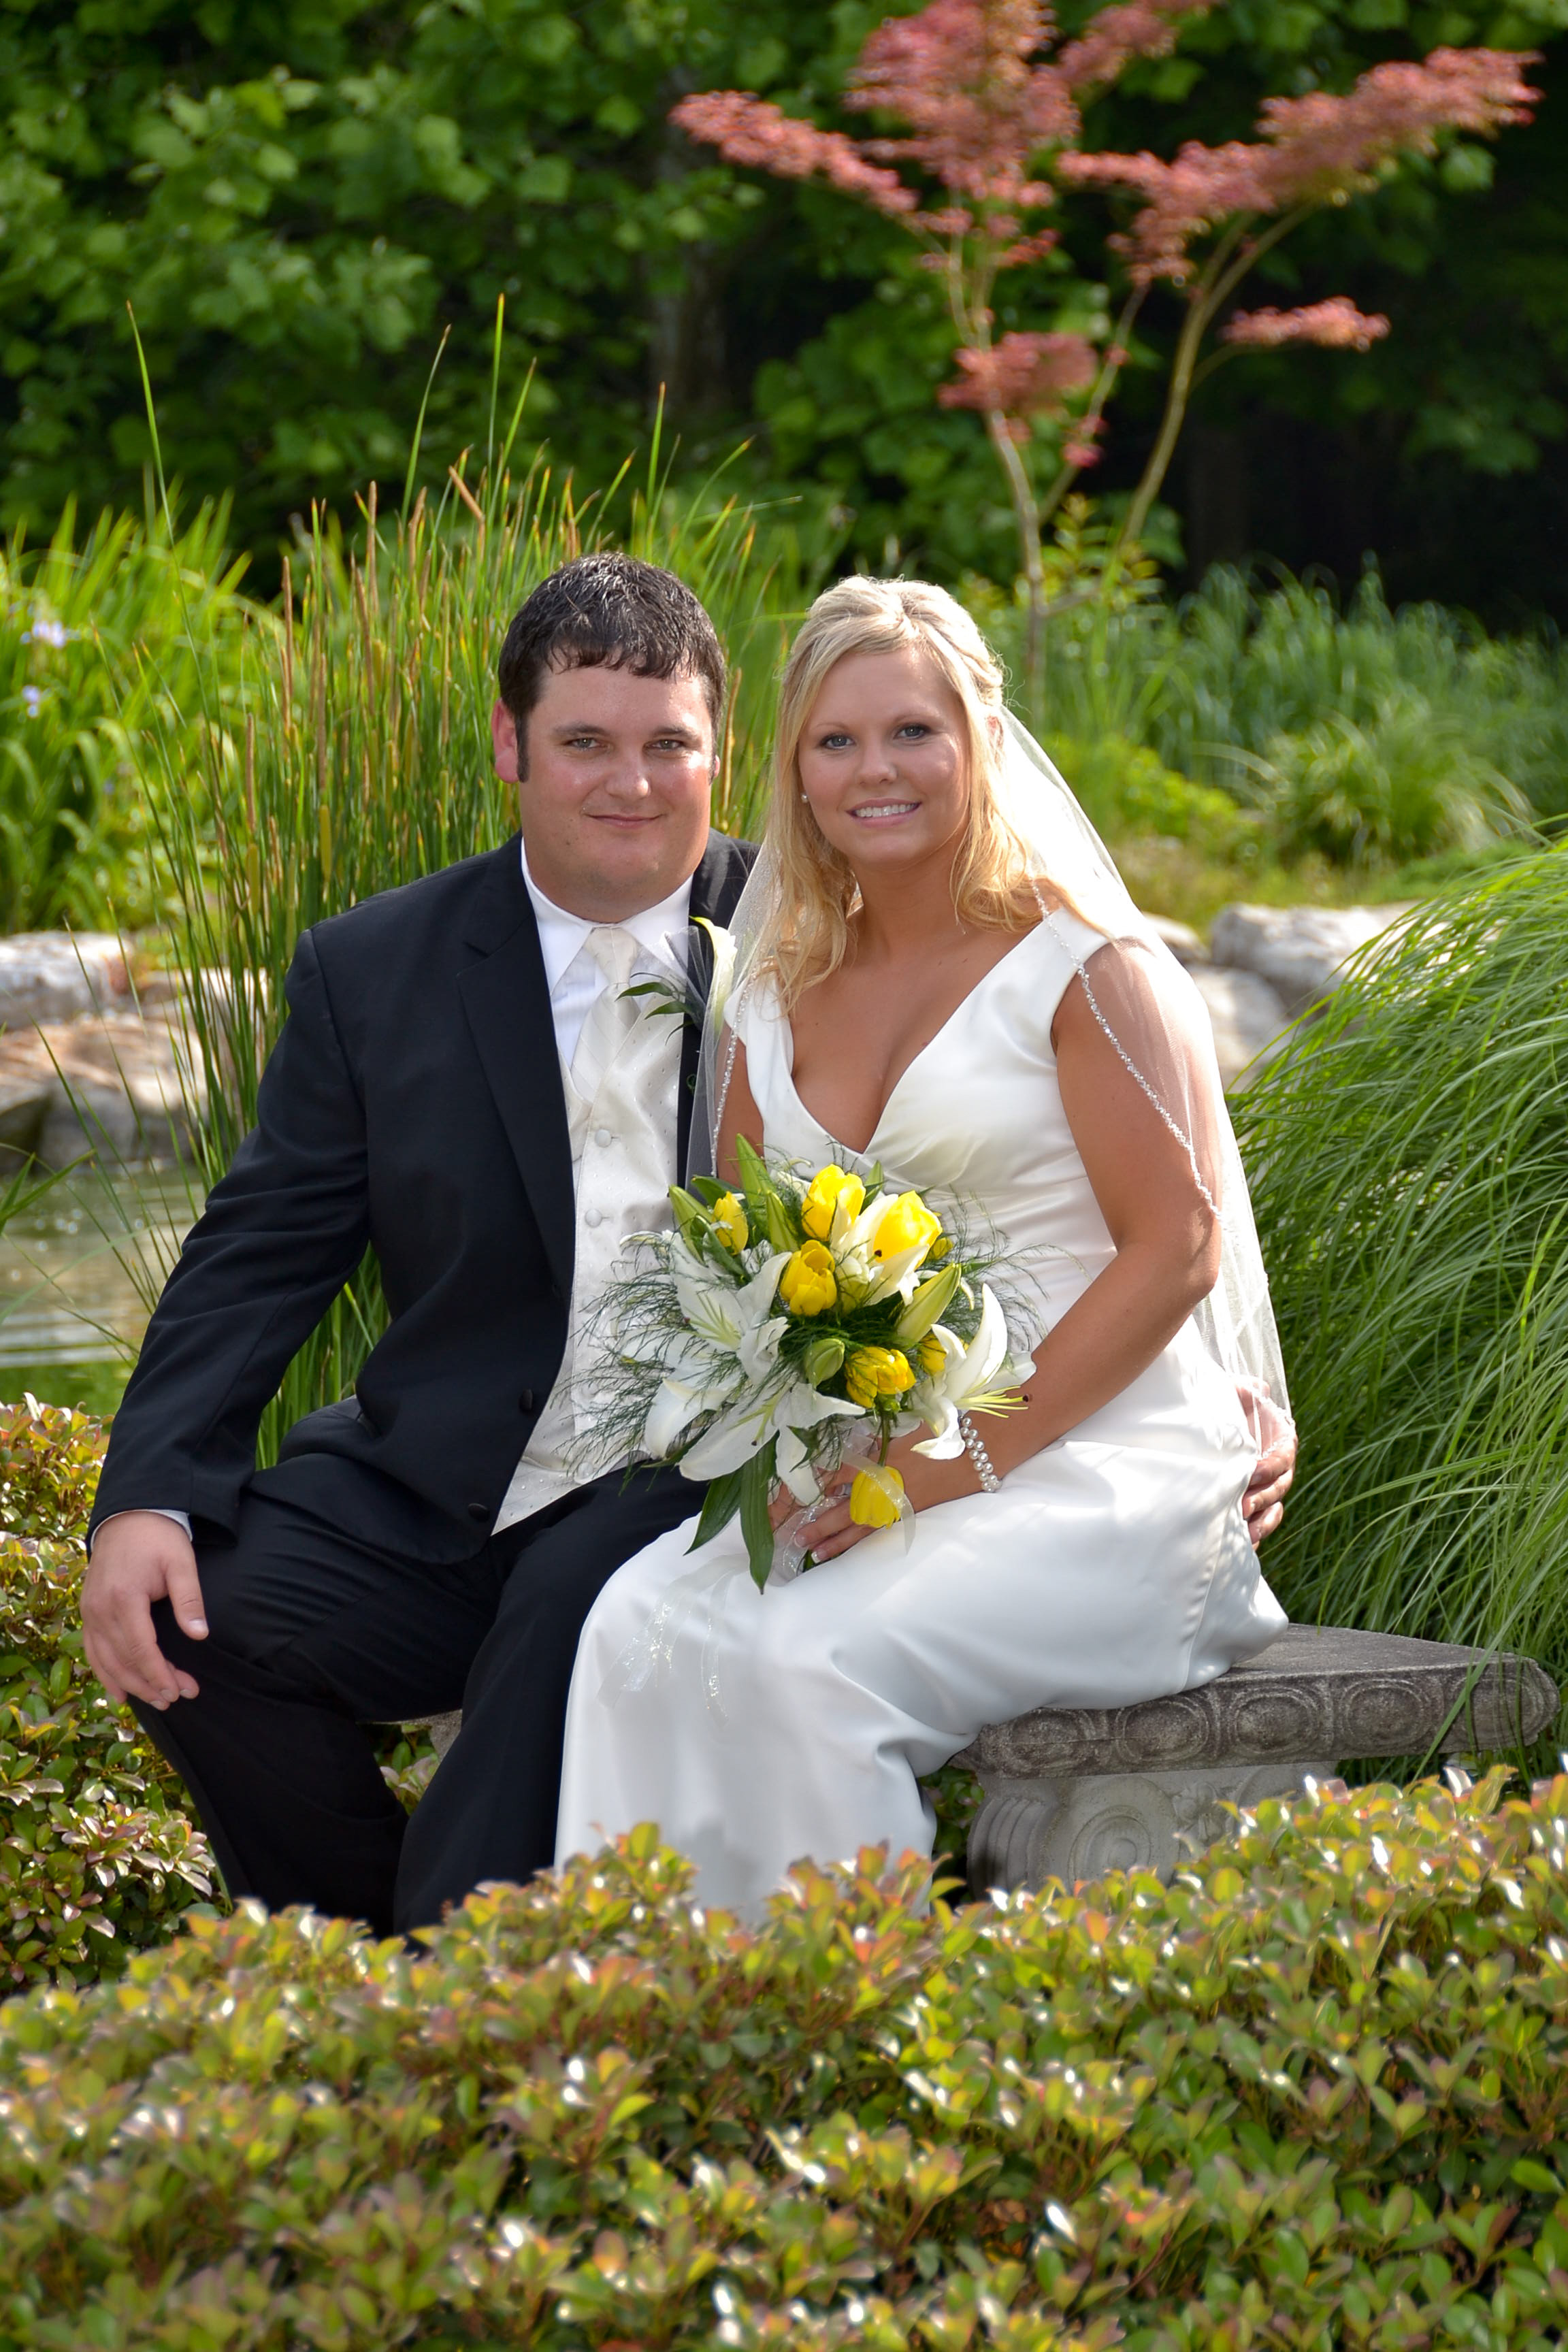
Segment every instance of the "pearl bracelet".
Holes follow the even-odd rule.
[[[984,1441],[972,1418],[964,1413],[960,1420],[960,1427],[965,1446],[977,1473],[983,1491],[991,1495],[1000,1490],[1001,1481],[995,1471]]]

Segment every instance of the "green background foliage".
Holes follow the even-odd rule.
[[[845,71],[884,5],[873,0],[599,0],[567,12],[537,0],[436,0],[428,6],[301,0],[261,12],[214,0],[81,0],[0,17],[0,517],[137,499],[148,438],[124,305],[142,321],[173,464],[200,495],[233,494],[239,543],[260,550],[268,590],[288,516],[399,471],[440,331],[452,337],[432,394],[433,447],[455,448],[483,432],[495,300],[506,298],[508,369],[538,368],[528,428],[601,475],[647,426],[660,383],[693,465],[756,425],[755,480],[792,495],[821,547],[1011,577],[1010,526],[977,419],[932,408],[951,348],[939,292],[895,229],[827,194],[733,173],[668,129],[668,107],[690,89],[749,83],[790,110],[832,118]],[[1262,545],[1291,562],[1327,559],[1350,578],[1368,544],[1383,548],[1394,594],[1440,593],[1503,613],[1568,604],[1568,565],[1552,539],[1564,505],[1563,364],[1568,308],[1568,142],[1550,98],[1535,127],[1404,172],[1370,204],[1315,223],[1260,292],[1287,302],[1339,288],[1394,315],[1395,334],[1366,357],[1296,352],[1227,368],[1202,396],[1173,494],[1202,561]],[[1370,63],[1441,41],[1549,42],[1563,20],[1563,0],[1518,0],[1504,9],[1411,7],[1406,0],[1247,0],[1186,30],[1177,57],[1137,68],[1094,118],[1095,141],[1133,146],[1242,133],[1266,91],[1342,86]],[[1076,323],[1098,308],[1104,207],[1075,204],[1056,263],[1007,280],[1002,326]],[[1111,492],[1136,471],[1175,304],[1162,298],[1102,479]]]

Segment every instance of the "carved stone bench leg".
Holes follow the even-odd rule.
[[[993,1887],[1037,1890],[1052,1878],[1069,1888],[1115,1871],[1152,1871],[1167,1881],[1183,1863],[1230,1832],[1235,1825],[1224,1804],[1249,1805],[1266,1798],[1298,1794],[1309,1774],[1321,1780],[1334,1776],[1339,1767],[1328,1761],[1305,1759],[1206,1769],[987,1781],[985,1800],[968,1834],[968,1876],[971,1892],[979,1896]]]

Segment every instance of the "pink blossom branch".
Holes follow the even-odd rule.
[[[1129,5],[1108,6],[1089,21],[1082,36],[1060,48],[1055,62],[1058,70],[1074,94],[1114,81],[1133,59],[1165,56],[1175,45],[1184,21],[1207,13],[1214,0],[1129,0]]]
[[[1272,348],[1304,343],[1363,352],[1390,332],[1390,321],[1384,314],[1362,314],[1349,298],[1340,296],[1287,311],[1268,306],[1251,313],[1237,312],[1220,330],[1220,340],[1235,348]]]
[[[1031,415],[1063,412],[1067,395],[1093,383],[1098,370],[1093,348],[1083,335],[1068,332],[1008,332],[993,347],[959,349],[955,354],[961,379],[942,386],[937,397],[943,407],[1000,412],[1007,419],[1015,440],[1027,440]]]
[[[1264,103],[1259,142],[1234,142],[1216,149],[1187,142],[1170,163],[1150,153],[1067,153],[1058,158],[1058,175],[1076,185],[1129,188],[1144,200],[1127,236],[1116,240],[1136,281],[1188,283],[1195,268],[1188,249],[1194,239],[1237,214],[1272,215],[1290,206],[1323,204],[1368,184],[1376,166],[1397,152],[1428,152],[1439,130],[1489,133],[1529,118],[1528,104],[1540,95],[1522,81],[1521,70],[1534,54],[1448,49],[1418,63],[1394,63],[1372,68],[1343,97],[1320,91],[1299,99],[1270,99]]]
[[[1037,0],[934,0],[916,16],[886,20],[865,44],[846,101],[856,110],[890,112],[910,126],[910,137],[865,142],[865,152],[885,161],[914,163],[974,203],[1012,209],[1050,202],[1051,187],[1030,175],[1030,161],[1041,149],[1063,145],[1078,134],[1079,116],[1070,89],[1056,64],[1029,62],[1049,39],[1053,20]]]
[[[779,177],[806,179],[819,174],[842,193],[858,197],[889,217],[913,214],[917,200],[894,172],[867,163],[855,142],[783,113],[779,108],[747,92],[731,90],[692,95],[673,108],[670,119],[693,140],[715,146],[731,163],[761,168]]]

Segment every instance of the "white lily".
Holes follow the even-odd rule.
[[[708,1010],[716,1032],[721,1026],[733,980],[737,951],[737,941],[732,932],[704,916],[693,919],[708,935],[712,953],[712,974],[709,989]]]
[[[692,1419],[727,1402],[743,1378],[737,1362],[731,1358],[726,1360],[710,1358],[709,1376],[684,1377],[673,1370],[668,1371],[647,1413],[642,1444],[645,1453],[657,1460],[666,1458]]]
[[[805,1382],[793,1380],[776,1391],[760,1395],[753,1393],[737,1399],[681,1460],[682,1475],[696,1480],[710,1480],[742,1467],[777,1436],[782,1440],[787,1432],[801,1433],[833,1416],[863,1417],[862,1409],[847,1401],[826,1396]]]
[[[763,1381],[775,1362],[788,1318],[772,1317],[778,1284],[789,1257],[788,1252],[772,1254],[750,1279],[738,1286],[712,1270],[679,1241],[671,1252],[671,1271],[680,1309],[695,1337],[719,1353],[735,1357],[750,1381]]]
[[[974,1339],[967,1345],[940,1322],[931,1330],[945,1350],[942,1370],[923,1377],[906,1401],[906,1409],[924,1422],[933,1434],[916,1444],[913,1450],[936,1459],[954,1459],[964,1448],[960,1417],[973,1402],[1030,1377],[1035,1368],[1032,1360],[1010,1361],[1005,1318],[993,1291],[982,1286],[980,1319]]]
[[[649,1410],[644,1427],[644,1449],[655,1458],[665,1458],[692,1420],[729,1401],[740,1386],[765,1381],[774,1369],[787,1319],[771,1314],[787,1253],[772,1255],[751,1279],[739,1285],[717,1274],[678,1239],[671,1247],[670,1268],[681,1307],[690,1328],[670,1349],[661,1342],[664,1379]]]

